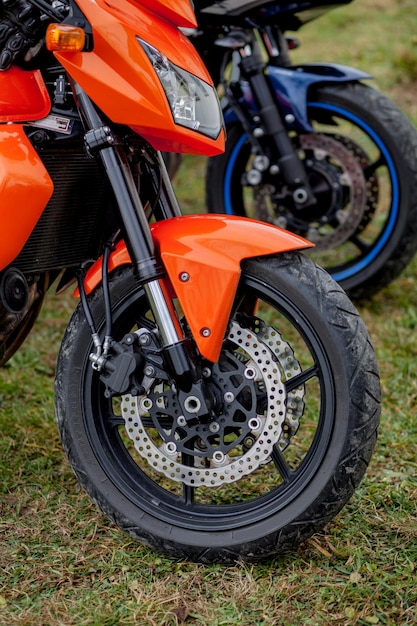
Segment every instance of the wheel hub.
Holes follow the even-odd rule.
[[[326,135],[310,134],[299,136],[299,146],[306,156],[304,161],[311,184],[318,201],[317,205],[304,211],[296,211],[293,207],[289,208],[284,196],[273,194],[271,198],[272,207],[268,207],[270,189],[266,189],[261,185],[254,189],[255,216],[260,220],[273,222],[282,227],[301,234],[314,243],[317,250],[327,250],[338,247],[350,238],[363,222],[367,204],[367,182],[362,168],[355,155],[342,143]]]
[[[182,415],[176,388],[155,379],[149,382],[147,394],[137,397],[126,395],[122,397],[122,412],[127,433],[139,454],[155,469],[170,479],[194,486],[216,486],[238,480],[270,460],[274,444],[284,449],[297,429],[304,409],[304,389],[302,385],[286,394],[285,381],[301,371],[291,348],[277,331],[256,318],[249,318],[251,327],[244,327],[236,322],[232,322],[219,363],[206,367],[203,371],[206,381],[217,400],[216,414],[199,416],[197,404],[194,421]],[[190,398],[190,405],[195,406]]]

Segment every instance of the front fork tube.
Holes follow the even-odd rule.
[[[191,342],[185,339],[172,300],[167,293],[162,281],[156,280],[147,282],[144,286],[145,292],[148,298],[157,326],[159,330],[164,348],[164,357],[168,370],[173,376],[181,390],[188,392],[191,388],[192,384],[201,379],[201,374],[194,364],[193,355],[193,346]]]
[[[255,43],[254,42],[249,55],[247,47],[240,49],[240,66],[242,77],[249,82],[253,96],[259,109],[258,114],[265,132],[273,141],[277,156],[277,163],[283,178],[292,192],[295,208],[302,209],[315,204],[316,200],[311,188],[304,168],[290,139],[282,120],[278,106],[271,93],[264,71],[264,63]]]
[[[161,335],[165,355],[170,372],[179,385],[187,390],[197,376],[190,353],[190,343],[185,340],[174,306],[164,287],[165,269],[154,254],[154,245],[146,216],[123,150],[117,145],[115,137],[100,117],[91,100],[78,84],[73,84],[79,109],[86,129],[85,140],[87,148],[91,154],[97,156],[101,159],[114,194],[123,226],[126,244],[139,281],[143,285],[153,314]],[[167,191],[170,187],[168,176],[164,177],[165,167],[162,171],[164,187]],[[174,215],[180,212],[175,201],[172,211]]]

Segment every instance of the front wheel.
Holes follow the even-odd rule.
[[[361,83],[344,83],[320,87],[309,93],[307,108],[309,120],[314,130],[311,134],[292,134],[292,139],[306,170],[317,204],[303,210],[295,209],[290,192],[274,168],[266,169],[261,172],[247,137],[239,125],[229,127],[225,154],[209,160],[206,181],[206,198],[209,212],[242,215],[273,223],[305,237],[316,244],[311,257],[330,272],[353,299],[365,298],[386,286],[396,278],[413,257],[417,248],[417,136],[415,130],[402,112],[381,93]],[[266,155],[271,153],[265,137],[262,144]]]
[[[201,362],[201,370],[209,392],[216,399],[215,412],[188,420],[180,413],[177,388],[161,368],[151,377],[144,358],[141,394],[110,398],[88,358],[93,346],[81,306],[75,311],[62,343],[56,374],[56,409],[63,445],[79,481],[99,507],[132,537],[170,555],[206,563],[256,560],[290,551],[332,519],[352,495],[366,469],[376,440],[380,405],[379,377],[374,354],[364,325],[345,294],[328,275],[300,254],[289,254],[246,261],[221,355],[217,363]],[[110,282],[113,316],[113,336],[118,340],[128,333],[150,333],[156,349],[160,336],[142,288],[137,285],[129,268],[116,272]],[[103,293],[99,287],[89,300],[100,333],[104,333]]]

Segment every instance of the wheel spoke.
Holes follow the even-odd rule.
[[[380,167],[382,167],[386,166],[386,162],[381,153],[378,159],[377,159],[372,163],[371,163],[364,168],[364,175],[366,180],[369,180],[375,173]]]
[[[290,479],[292,473],[281,452],[278,446],[275,445],[272,452],[271,457],[274,464],[283,479],[284,483],[288,483]]]
[[[114,414],[110,416],[109,415],[108,422],[109,426],[113,429],[113,428],[117,428],[120,426],[125,426],[125,421],[123,417]]]
[[[183,483],[183,499],[186,506],[191,506],[194,502],[194,497],[195,487]],[[194,467],[194,459],[191,455],[182,454],[182,464],[187,467]]]
[[[298,387],[306,383],[310,379],[318,376],[318,366],[314,365],[296,376],[291,377],[290,379],[285,382],[285,387],[287,395],[289,393]]]
[[[366,243],[362,240],[361,240],[357,234],[355,234],[351,237],[350,237],[349,241],[358,248],[363,255],[364,255],[370,250],[372,246]]]
[[[186,506],[191,506],[194,502],[194,490],[195,488],[185,484],[183,484],[183,499]]]

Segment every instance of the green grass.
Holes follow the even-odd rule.
[[[179,624],[204,626],[395,625],[417,624],[417,332],[417,258],[396,282],[359,307],[377,350],[383,390],[383,407],[379,440],[368,473],[350,502],[327,528],[293,554],[252,566],[205,566],[171,560],[135,543],[104,518],[79,488],[61,448],[54,417],[53,378],[59,342],[75,302],[70,293],[56,298],[51,294],[29,340],[0,373],[0,626],[169,626]],[[377,75],[378,86],[415,119],[415,86],[411,80],[417,47],[408,45],[417,29],[417,7],[414,0],[361,0],[308,26],[300,35],[304,59],[336,60],[365,68]],[[177,191],[186,212],[204,211],[202,196],[203,159],[188,156],[177,180]],[[409,69],[399,72],[401,62]]]
[[[293,60],[299,63],[315,61],[340,63],[353,66],[374,76],[371,84],[385,93],[415,121],[417,121],[416,79],[417,75],[417,7],[414,0],[357,0],[346,6],[329,12],[318,20],[311,22],[304,27],[298,35],[302,46],[294,53]]]
[[[197,565],[173,561],[131,541],[102,516],[79,489],[61,449],[55,424],[52,393],[55,353],[73,301],[70,296],[50,297],[32,336],[2,372],[0,416],[0,469],[2,476],[0,503],[0,625],[42,625],[200,624],[227,625],[324,624],[415,624],[417,619],[417,591],[415,565],[417,561],[417,443],[417,378],[414,371],[417,354],[416,322],[417,318],[416,260],[397,281],[360,309],[371,333],[379,359],[384,398],[380,437],[369,471],[353,498],[327,529],[302,546],[297,553],[258,565],[229,567]]]

